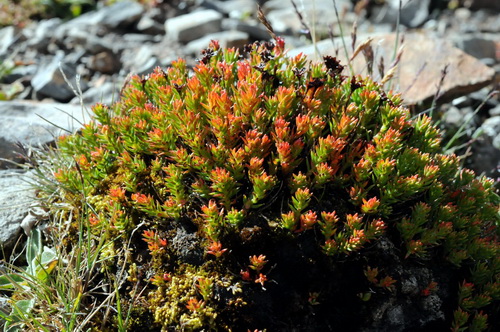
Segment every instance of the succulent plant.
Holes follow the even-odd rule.
[[[349,330],[406,325],[416,328],[451,327],[454,331],[487,329],[489,316],[498,314],[500,293],[499,226],[499,201],[491,180],[459,167],[458,157],[440,153],[440,133],[424,114],[413,118],[398,94],[387,92],[371,78],[342,76],[343,67],[336,58],[327,56],[322,63],[311,63],[302,55],[287,57],[283,40],[277,37],[274,42],[251,44],[243,50],[221,49],[214,40],[192,71],[181,58],[165,70],[158,68],[146,77],[133,76],[121,91],[120,100],[112,105],[97,104],[93,108],[94,118],[78,133],[58,139],[59,170],[53,174],[62,190],[51,196],[51,210],[77,215],[63,244],[72,247],[81,230],[89,240],[100,239],[108,244],[100,268],[111,276],[119,264],[128,266],[128,279],[120,289],[121,305],[131,310],[130,328],[147,325],[152,330],[193,329],[236,330],[248,329]],[[414,311],[414,321],[397,322],[392,311]],[[131,288],[143,290],[133,298]]]

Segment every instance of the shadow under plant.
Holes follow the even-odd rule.
[[[94,105],[95,118],[77,134],[59,138],[55,158],[43,166],[52,171],[57,187],[40,194],[48,202],[47,207],[60,222],[52,222],[45,235],[69,257],[79,256],[84,266],[71,259],[55,268],[84,270],[78,293],[79,309],[73,324],[104,330],[243,330],[252,329],[316,331],[339,329],[345,331],[417,331],[425,328],[461,330],[466,327],[476,331],[494,329],[499,308],[498,199],[491,180],[460,169],[457,156],[441,154],[440,134],[425,114],[413,120],[396,93],[386,92],[369,78],[340,76],[343,67],[335,58],[325,57],[323,63],[311,64],[302,55],[287,57],[283,40],[277,37],[274,43],[248,45],[242,54],[211,44],[191,74],[181,58],[166,70],[158,69],[146,78],[134,77],[122,91],[120,101],[110,106]]]

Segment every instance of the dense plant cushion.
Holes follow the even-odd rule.
[[[93,109],[95,116],[78,134],[61,137],[57,144],[65,164],[54,174],[65,193],[55,200],[70,204],[85,225],[88,239],[105,239],[107,244],[101,268],[109,276],[122,264],[128,265],[128,279],[120,289],[122,307],[131,309],[130,327],[154,330],[196,329],[245,330],[266,329],[270,331],[385,330],[436,328],[460,330],[465,327],[484,329],[499,310],[498,200],[492,181],[460,167],[458,157],[440,151],[440,134],[425,115],[412,117],[397,94],[387,93],[369,78],[342,75],[343,67],[334,57],[325,57],[323,63],[309,63],[304,56],[287,57],[283,40],[276,38],[275,43],[251,44],[242,51],[220,49],[217,42],[212,42],[192,72],[181,58],[165,71],[159,68],[147,77],[132,77],[123,89],[118,102],[109,106],[97,103]],[[64,244],[71,247],[82,224],[72,223],[73,235]],[[142,289],[140,295],[129,289]]]

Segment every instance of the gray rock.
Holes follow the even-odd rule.
[[[491,117],[496,116],[500,116],[500,104],[497,105],[493,108],[489,110],[489,114]]]
[[[76,87],[76,67],[64,62],[64,54],[58,54],[49,61],[40,65],[38,70],[30,83],[36,92],[59,101],[66,102],[73,98],[75,95],[71,88],[65,80],[61,70],[62,70],[71,84]],[[80,81],[79,83],[83,91],[87,90],[87,85],[85,81]]]
[[[213,2],[218,10],[227,15],[231,18],[240,19],[250,16],[257,11],[257,5],[258,1],[254,0],[234,0],[230,1],[213,1]]]
[[[500,134],[497,135],[493,138],[492,143],[493,147],[497,149],[499,152],[500,150]]]
[[[148,16],[142,16],[137,24],[137,30],[143,33],[154,35],[158,34],[162,34],[165,33],[165,29],[163,25],[155,21],[155,20]]]
[[[39,67],[35,64],[30,64],[28,65],[24,65],[18,66],[12,69],[10,73],[3,77],[2,81],[5,83],[9,84],[22,78],[27,78],[27,80],[30,80],[33,75],[35,74]]]
[[[500,43],[500,37],[486,34],[480,34],[476,33],[474,34],[465,35],[461,34],[457,35],[454,42],[455,46],[467,53],[479,59],[487,58],[494,59],[496,58],[496,53],[497,43]]]
[[[228,31],[226,32],[222,32],[210,34],[203,37],[199,39],[189,42],[185,47],[185,52],[198,55],[200,54],[201,50],[207,48],[211,40],[218,40],[221,47],[228,48],[236,47],[237,48],[241,48],[249,42],[249,36],[247,33],[238,31]]]
[[[18,172],[16,173],[10,170],[0,170],[0,188],[3,188],[0,192],[0,246],[3,250],[10,251],[20,235],[21,231],[20,225],[23,219],[27,214],[30,206],[34,200],[34,189],[30,188],[23,178],[23,173]]]
[[[118,47],[124,49],[137,47],[145,43],[159,42],[162,38],[160,36],[156,36],[141,34],[133,33],[129,33],[122,36],[124,44]],[[131,45],[131,44],[135,44],[136,45]]]
[[[304,21],[309,29],[315,29],[318,35],[323,36],[328,36],[329,29],[329,25],[336,22],[335,9],[332,1],[317,1],[313,3],[312,1],[302,2],[296,1],[297,9],[300,13]],[[283,1],[272,1],[265,4],[269,11],[266,16],[276,33],[291,33],[296,34],[304,30],[305,26],[299,17],[295,8],[288,3]],[[351,4],[347,1],[337,1],[337,8],[340,13],[346,8],[350,8]]]
[[[158,58],[154,57],[147,59],[145,62],[141,63],[141,66],[137,66],[133,72],[138,74],[140,76],[144,76],[150,74],[157,67],[161,65],[161,63]]]
[[[295,4],[296,4],[299,10],[308,9],[315,7],[320,8],[327,10],[334,10],[333,1],[331,0],[325,0],[307,1],[295,0]],[[267,13],[273,10],[285,9],[292,7],[291,1],[275,0],[266,1],[262,7],[265,13]],[[352,7],[351,1],[347,0],[336,0],[335,2],[339,12],[344,12]]]
[[[0,101],[0,135],[5,140],[11,142],[18,142],[30,146],[44,144],[53,141],[54,138],[64,133],[63,129],[58,129],[54,125],[69,131],[74,131],[79,128],[85,119],[89,120],[89,116],[86,111],[82,110],[81,106],[55,103],[44,103],[28,101]]]
[[[60,25],[54,32],[54,36],[60,40],[76,31],[83,31],[93,35],[101,36],[106,34],[111,29],[127,28],[136,24],[145,11],[144,7],[137,2],[128,0],[126,1],[118,1],[110,6],[105,6],[98,10],[89,12],[81,15]]]
[[[58,18],[51,18],[53,19],[43,20],[37,24],[33,34],[28,40],[27,45],[43,53],[48,47],[53,36],[53,32],[61,25],[62,21]]]
[[[235,30],[247,33],[250,39],[255,40],[269,40],[271,37],[268,32],[263,25],[256,21],[252,20],[241,21],[233,19],[224,19],[222,25],[223,31],[230,30]]]
[[[109,28],[114,28],[130,26],[138,21],[144,12],[145,10],[143,6],[137,2],[133,1],[119,1],[108,7],[104,7],[100,10],[103,14],[101,23],[105,26]]]
[[[169,39],[185,43],[202,37],[207,34],[221,31],[222,14],[214,10],[202,10],[179,16],[166,20],[165,25],[166,34]]]
[[[136,74],[140,75],[144,75],[152,72],[155,67],[160,65],[158,58],[154,55],[153,48],[149,45],[144,45],[137,49],[128,49],[124,51],[121,58],[123,65],[124,72]]]
[[[499,177],[498,170],[500,166],[500,149],[493,147],[493,141],[494,137],[483,134],[478,139],[474,141],[473,148],[473,152],[470,158],[470,168],[474,169],[477,174],[484,174],[491,177]]]
[[[401,5],[401,12],[400,9],[400,0],[390,0],[383,6],[375,8],[373,15],[377,23],[390,23],[395,24],[399,16],[400,23],[407,27],[414,28],[418,27],[425,23],[429,17],[430,13],[429,11],[431,0],[421,0],[417,1],[409,0],[402,0]]]
[[[11,45],[14,44],[17,38],[16,36],[18,32],[16,31],[17,29],[13,26],[10,26],[0,29],[0,57],[4,56]]]
[[[104,39],[89,33],[83,30],[69,30],[65,42],[67,46],[73,49],[78,47],[82,47],[88,52],[92,54],[96,54],[102,52],[111,51],[113,48],[108,41],[104,40]]]
[[[481,128],[484,134],[489,136],[493,138],[494,137],[500,134],[500,116],[494,116],[489,118],[485,121],[482,123]]]
[[[459,108],[454,106],[450,106],[446,111],[444,115],[442,120],[446,127],[450,127],[456,130],[464,125],[463,131],[464,130],[466,131],[467,135],[471,136],[478,126],[479,118],[474,112],[473,107],[467,107]]]
[[[105,104],[110,105],[119,98],[119,93],[122,83],[120,82],[113,83],[111,82],[106,82],[96,87],[90,88],[82,94],[81,99],[77,96],[69,103],[79,105],[82,101],[84,105],[93,105],[97,103],[101,103]]]

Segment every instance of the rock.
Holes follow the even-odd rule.
[[[0,57],[7,55],[7,51],[12,44],[14,44],[17,38],[16,36],[17,34],[17,29],[13,26],[7,26],[7,27],[0,29]]]
[[[240,19],[250,16],[257,11],[257,0],[233,0],[231,1],[212,1],[212,7],[225,14],[231,18]]]
[[[109,52],[113,49],[112,45],[104,39],[94,35],[82,30],[70,30],[67,37],[64,42],[69,47],[73,49],[79,47],[84,48],[88,53],[92,54],[96,54],[102,52]]]
[[[488,0],[472,0],[470,4],[471,9],[481,9],[483,8],[496,10],[497,12],[500,11],[500,2],[496,1]]]
[[[500,38],[495,35],[480,34],[476,33],[468,35],[459,34],[455,40],[454,45],[468,54],[479,59],[488,58],[493,59],[497,59],[497,43],[500,42]],[[500,61],[500,53],[498,57]]]
[[[405,36],[405,45],[419,45],[418,49],[414,47],[405,47],[399,64],[390,87],[402,93],[405,103],[411,105],[433,99],[441,79],[441,71],[448,64],[448,73],[441,88],[441,94],[440,101],[446,101],[460,95],[464,95],[480,89],[493,82],[495,71],[473,57],[454,47],[444,40],[421,33],[410,33]],[[374,63],[374,78],[380,81],[380,75],[376,69],[381,57],[385,59],[385,74],[390,66],[395,46],[396,34],[373,35],[372,45],[376,55]],[[336,48],[341,48],[342,42],[337,37],[334,48],[331,40],[325,40],[317,43],[317,48],[322,55],[336,55]],[[366,75],[366,61],[362,55],[358,55],[353,61],[354,73]],[[292,50],[288,53],[292,56],[302,52],[313,59],[318,60],[313,46],[309,46]],[[337,54],[345,66],[344,71],[349,70],[343,49]],[[366,37],[358,36],[358,43],[365,41]],[[346,37],[346,44],[351,45],[350,38]],[[352,52],[348,46],[349,57]]]
[[[500,116],[500,104],[497,105],[493,108],[489,110],[489,114],[491,117],[496,116]]]
[[[10,170],[0,170],[0,187],[2,190],[0,193],[0,247],[7,252],[11,251],[21,232],[20,223],[27,214],[30,206],[34,200],[34,189],[30,188],[23,178],[23,173]]]
[[[460,109],[456,107],[452,106],[446,110],[442,119],[447,128],[451,127],[454,131],[464,125],[463,131],[464,129],[468,134],[472,135],[477,127],[478,118],[476,117],[472,108],[471,107],[467,107]]]
[[[419,0],[421,1],[403,0],[402,2],[399,0],[393,0],[388,3],[392,10],[392,13],[396,13],[398,15],[400,1],[402,3],[400,15],[400,23],[408,27],[414,28],[419,26],[423,24],[428,18],[430,13],[429,11],[431,0]],[[391,22],[395,23],[396,19]]]
[[[72,99],[71,104],[78,105],[82,102],[84,105],[88,105],[90,106],[99,103],[110,105],[119,98],[119,93],[122,83],[120,82],[113,83],[111,82],[106,82],[102,84],[95,87],[90,88],[82,94],[82,99],[78,96]]]
[[[377,6],[372,9],[374,20],[377,24],[384,23],[388,23],[395,25],[399,19],[399,23],[407,27],[414,28],[421,26],[429,19],[431,0],[411,1],[413,0],[401,0],[401,10],[400,7],[400,0],[391,0],[385,2],[385,4],[381,6]]]
[[[136,1],[117,1],[112,5],[108,7],[104,7],[98,12],[101,16],[100,23],[106,27],[114,29],[119,28],[125,28],[132,25],[138,21],[144,12],[145,10],[143,6]]]
[[[81,106],[55,103],[44,103],[28,101],[0,101],[0,133],[0,137],[9,142],[19,142],[27,146],[36,146],[50,142],[56,137],[64,133],[64,131],[55,127],[56,126],[72,132],[81,127],[81,123],[85,122],[84,120],[89,118],[87,111],[82,110]]]
[[[468,162],[470,167],[478,174],[483,174],[490,177],[495,178],[499,178],[500,176],[499,169],[500,171],[500,149],[493,147],[493,140],[496,139],[486,135],[482,135],[477,139],[475,140],[472,146],[472,154]]]
[[[500,134],[497,135],[493,138],[492,143],[493,147],[497,149],[499,153],[500,151]],[[497,170],[499,165],[500,167],[500,163],[498,166],[497,164]]]
[[[65,37],[74,33],[84,31],[90,35],[103,36],[108,34],[110,29],[127,29],[134,26],[139,20],[145,11],[144,7],[137,2],[127,0],[125,1],[118,1],[110,6],[105,6],[98,10],[85,13],[60,25],[53,33],[54,38],[61,40]]]
[[[481,128],[484,134],[490,136],[490,137],[494,137],[500,134],[500,116],[493,116],[484,121],[482,125],[481,124]]]
[[[312,9],[313,7],[320,8],[327,10],[334,10],[334,6],[333,1],[329,0],[304,1],[299,0],[294,0],[299,10],[308,9]],[[268,13],[274,10],[278,10],[293,7],[290,2],[279,0],[270,0],[266,1],[262,7],[265,13]],[[335,3],[339,12],[345,12],[349,9],[352,8],[351,1],[347,0],[336,0]]]
[[[22,151],[19,146],[17,146],[13,141],[9,141],[2,137],[0,137],[0,169],[8,169],[17,168],[17,164],[23,163],[23,159],[20,154]]]
[[[328,36],[329,30],[329,25],[336,21],[335,7],[333,5],[332,1],[326,1],[304,2],[300,2],[296,1],[297,8],[308,28],[312,30],[315,29],[318,35],[323,36]],[[295,34],[305,32],[305,27],[298,14],[295,8],[286,2],[280,1],[271,1],[266,4],[265,8],[269,11],[266,16],[276,33],[290,33]],[[351,6],[348,1],[337,1],[337,8],[340,13]]]
[[[91,57],[88,65],[90,69],[106,74],[112,74],[117,72],[121,69],[121,64],[119,59],[116,55],[108,51],[104,51],[106,52],[101,52]]]
[[[217,40],[220,42],[220,46],[226,48],[230,48],[234,47],[237,48],[241,48],[249,42],[249,35],[246,33],[238,31],[228,31],[226,32],[222,32],[210,34],[203,37],[199,39],[189,42],[185,47],[185,51],[188,53],[199,55],[202,50],[208,47],[211,40]]]
[[[35,91],[43,95],[54,99],[58,101],[66,102],[73,98],[75,94],[71,88],[65,80],[61,70],[65,73],[64,74],[72,85],[76,87],[76,71],[75,67],[64,61],[64,54],[60,53],[59,54],[46,63],[41,63],[36,74],[31,81],[31,84]],[[86,91],[87,85],[84,81],[80,81],[80,85],[83,91]]]
[[[121,58],[123,63],[123,66],[127,73],[131,73],[140,75],[144,75],[148,74],[153,71],[154,68],[160,65],[158,58],[154,55],[152,47],[149,45],[144,45],[138,49],[132,50],[129,49],[124,51]]]
[[[137,30],[143,33],[154,35],[160,34],[164,34],[165,33],[165,29],[164,25],[161,24],[155,21],[155,20],[148,16],[142,16],[137,24]]]
[[[244,32],[248,34],[251,40],[267,40],[271,38],[267,30],[260,24],[256,21],[250,20],[243,22],[238,20],[230,19],[225,19],[222,23],[222,27],[223,31],[230,30],[234,30]]]
[[[168,19],[165,23],[166,34],[169,39],[185,43],[202,37],[207,34],[221,31],[222,14],[214,10],[208,9],[210,10],[204,10],[198,11]]]
[[[28,40],[27,45],[43,53],[48,47],[51,40],[53,36],[53,32],[62,24],[62,20],[58,18],[54,18],[47,20],[43,20],[39,22],[33,32],[33,35],[29,36]]]
[[[129,33],[122,36],[123,41],[122,45],[118,46],[121,49],[128,49],[140,46],[145,43],[155,43],[161,41],[162,38],[160,36],[156,36],[134,33]]]

